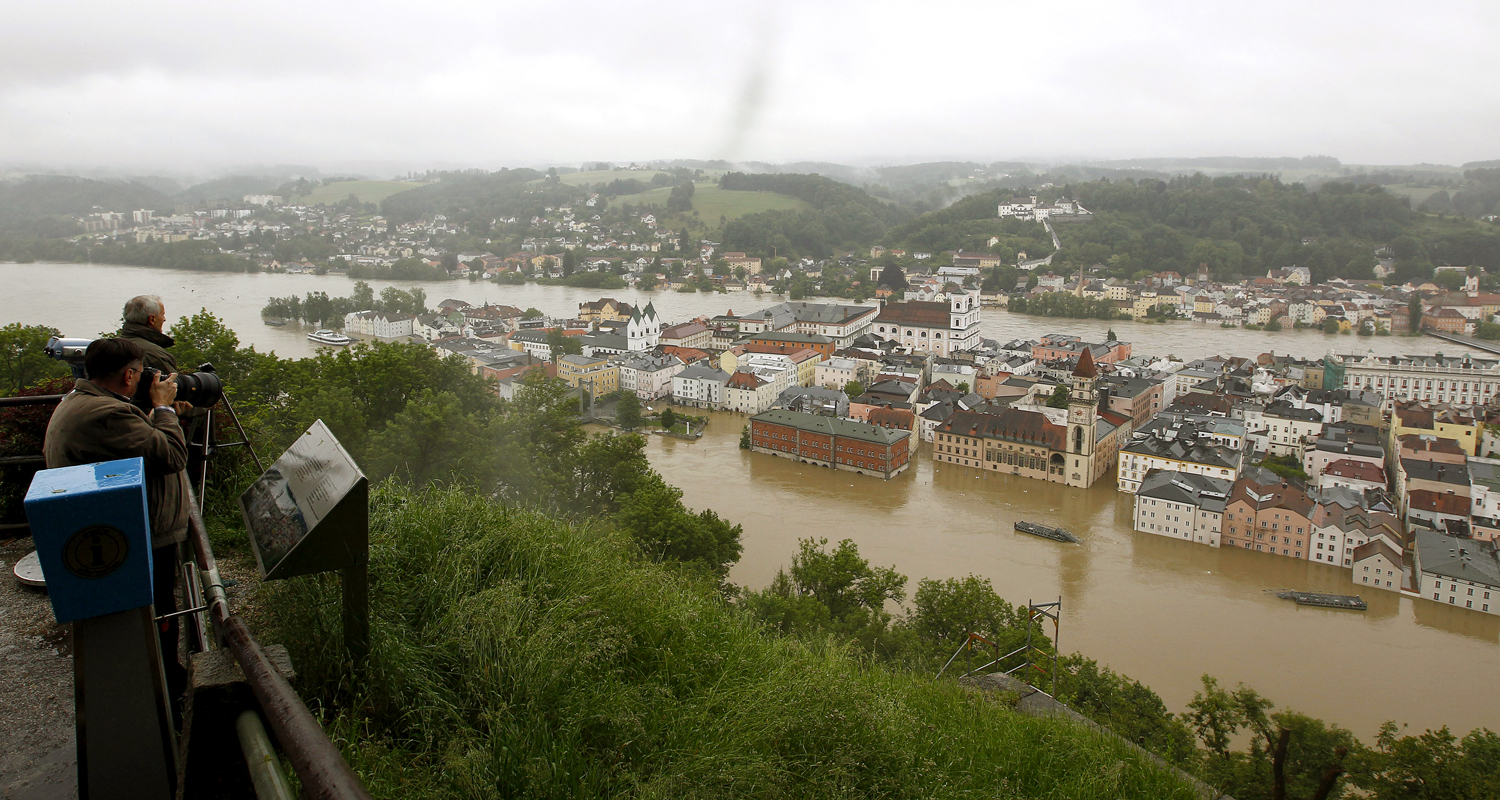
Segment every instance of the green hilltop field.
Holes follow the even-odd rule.
[[[286,198],[288,202],[310,205],[339,203],[353,193],[363,203],[378,203],[395,194],[417,188],[427,184],[411,181],[341,181],[317,187],[309,195]]]
[[[796,211],[811,208],[809,202],[787,195],[763,191],[741,191],[720,189],[715,181],[697,182],[691,204],[701,220],[715,224],[720,216],[731,219],[749,214],[767,211],[781,210]],[[615,198],[613,203],[640,206],[651,205],[665,207],[672,187],[661,187],[649,191]]]

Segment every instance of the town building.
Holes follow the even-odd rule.
[[[1114,465],[1119,446],[1120,427],[1129,421],[1118,416],[1115,423],[1099,413],[1095,387],[1098,374],[1086,350],[1073,374],[1068,409],[1035,408],[1005,408],[991,414],[957,410],[934,430],[933,459],[944,463],[1008,473],[1085,488],[1091,485]]]
[[[413,335],[416,315],[375,311],[362,311],[360,312],[350,312],[345,316],[344,325],[346,331],[379,338],[399,338]]]
[[[754,452],[770,454],[806,463],[890,479],[908,468],[912,433],[822,415],[803,413],[782,409],[773,409],[750,419],[751,448]]]
[[[644,309],[632,308],[626,329],[629,351],[643,351],[655,349],[660,343],[662,324],[652,303],[648,303]]]
[[[1448,605],[1491,614],[1500,614],[1500,562],[1494,542],[1469,540],[1419,528],[1415,531],[1414,550],[1414,570],[1417,580],[1417,591],[1423,598]]]
[[[759,414],[773,407],[785,384],[785,381],[777,381],[752,371],[741,370],[734,373],[725,384],[723,391],[723,409],[752,415]]]
[[[1219,548],[1227,499],[1234,482],[1191,473],[1157,470],[1148,473],[1135,494],[1134,529],[1139,531]]]
[[[1308,560],[1310,519],[1314,504],[1302,490],[1290,485],[1270,471],[1257,467],[1250,469],[1234,484],[1226,510],[1225,530],[1222,539],[1223,547],[1236,547],[1294,558]]]
[[[603,357],[569,354],[561,357],[557,363],[557,376],[573,388],[583,387],[590,390],[595,397],[619,390],[619,368]]]
[[[1474,405],[1488,403],[1500,390],[1500,359],[1450,356],[1376,356],[1372,352],[1365,356],[1345,356],[1342,360],[1345,371],[1345,386],[1377,393],[1390,400],[1421,400],[1430,402]]]
[[[652,353],[632,353],[621,357],[617,360],[621,389],[634,392],[641,400],[649,401],[672,396],[672,378],[686,367],[681,360],[671,355],[659,355]]]
[[[664,346],[676,346],[697,349],[707,349],[713,345],[713,333],[709,327],[699,322],[689,322],[669,326],[661,330],[660,337],[660,343]]]
[[[740,333],[751,334],[771,332],[808,334],[827,337],[833,340],[836,349],[849,348],[855,339],[868,332],[880,309],[873,306],[790,301],[741,317],[733,317],[731,313],[725,321],[737,325]]]
[[[611,298],[602,298],[598,300],[579,304],[578,318],[584,322],[625,321],[630,319],[635,309],[630,304]]]
[[[945,356],[977,346],[980,341],[978,291],[952,294],[947,302],[927,302],[913,301],[887,304],[881,308],[874,322],[874,333],[882,339],[895,342],[912,350]]]
[[[721,407],[724,399],[724,386],[730,378],[730,374],[706,365],[693,365],[685,368],[672,377],[672,399],[675,404],[705,409],[716,409]]]

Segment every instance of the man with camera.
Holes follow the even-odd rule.
[[[178,569],[177,544],[186,538],[189,496],[185,471],[189,449],[177,415],[189,405],[175,401],[178,389],[176,375],[160,375],[148,388],[152,410],[148,413],[130,402],[143,376],[145,353],[134,341],[124,338],[98,339],[87,346],[84,357],[85,379],[80,379],[54,410],[45,434],[44,452],[48,469],[138,457],[143,458],[153,547],[155,612],[160,616],[176,610],[175,594]],[[177,617],[160,623],[160,634],[169,687],[176,698],[185,687],[186,673],[177,660]]]

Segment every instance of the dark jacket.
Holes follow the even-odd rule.
[[[187,529],[188,514],[185,467],[188,455],[186,441],[176,415],[169,411],[155,410],[149,415],[114,394],[86,380],[78,380],[73,390],[60,401],[48,424],[44,445],[47,468],[55,468],[137,457],[143,458],[153,547],[184,541]]]
[[[160,370],[163,376],[179,372],[175,355],[168,350],[176,343],[173,338],[144,324],[127,322],[123,324],[118,336],[132,341],[143,349],[143,366]],[[207,409],[191,408],[182,413],[181,424],[188,442],[193,442],[202,423],[201,417],[207,414]]]
[[[141,347],[144,352],[143,365],[147,367],[161,370],[163,374],[170,374],[179,372],[175,357],[168,349],[175,344],[173,338],[144,324],[126,322],[117,335],[121,338],[129,339]]]

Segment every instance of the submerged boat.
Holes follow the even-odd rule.
[[[334,346],[346,346],[353,343],[353,339],[347,336],[328,329],[320,329],[309,334],[307,338],[312,341],[322,344]]]
[[[1277,598],[1294,600],[1297,604],[1330,608],[1362,611],[1367,610],[1367,603],[1358,596],[1354,596],[1296,591],[1283,591],[1277,593]]]
[[[281,327],[287,325],[286,321],[280,318],[272,317],[263,317],[263,323],[269,326]]]
[[[1016,521],[1014,525],[1015,530],[1055,541],[1069,543],[1079,543],[1080,539],[1063,529],[1045,526],[1025,521]]]

